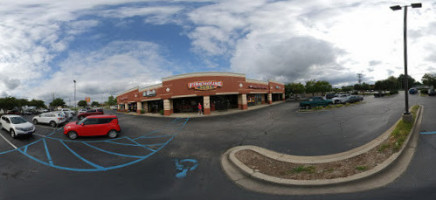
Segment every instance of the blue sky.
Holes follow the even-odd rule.
[[[107,97],[136,86],[144,86],[159,83],[163,77],[185,73],[211,71],[244,73],[249,78],[287,82],[304,82],[312,79],[329,81],[336,86],[356,84],[358,72],[364,74],[364,81],[371,83],[392,75],[397,76],[403,72],[402,53],[402,12],[392,12],[389,7],[398,1],[318,0],[299,1],[243,0],[200,1],[194,0],[150,1],[118,0],[70,1],[41,0],[37,1],[23,0],[19,1],[4,0],[0,9],[0,86],[0,96],[15,96],[19,98],[37,98],[49,102],[53,96],[64,98],[69,105],[73,100],[73,80],[77,80],[77,100],[89,96],[92,100],[105,101]],[[436,3],[425,0],[421,9],[409,9],[409,73],[419,81],[424,73],[435,73],[436,49]],[[408,4],[413,2],[403,1]]]

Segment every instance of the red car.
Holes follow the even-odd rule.
[[[83,113],[81,113],[76,117],[80,120],[82,120],[84,118],[88,116],[95,115],[103,115],[104,113],[103,109],[91,109]]]
[[[121,130],[119,125],[117,116],[113,115],[92,115],[94,116],[89,116],[77,122],[71,122],[64,126],[64,134],[68,136],[71,139],[75,139],[79,136],[102,136],[106,135],[110,138],[114,138],[118,136],[118,134]]]

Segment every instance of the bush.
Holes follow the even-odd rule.
[[[422,89],[420,90],[421,94],[428,94],[428,89]]]
[[[398,90],[393,90],[389,91],[390,96],[391,95],[396,94],[398,94]]]
[[[159,113],[162,115],[164,115],[164,110],[160,110]]]
[[[145,110],[140,110],[141,115],[142,114],[145,114]]]

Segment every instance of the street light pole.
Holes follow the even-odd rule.
[[[75,111],[77,109],[76,106],[77,105],[76,102],[76,80],[73,80],[74,84],[74,105]]]
[[[394,11],[400,10],[404,7],[404,23],[403,30],[404,50],[404,73],[405,77],[403,81],[403,84],[405,92],[405,111],[403,115],[403,120],[408,121],[412,121],[413,119],[409,112],[408,90],[409,89],[408,82],[408,73],[407,69],[408,65],[407,54],[407,11],[409,6],[413,8],[421,8],[423,4],[419,3],[413,3],[410,5],[400,6],[400,5],[393,6],[389,7]]]

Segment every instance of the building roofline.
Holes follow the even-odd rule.
[[[255,83],[268,85],[268,82],[258,80],[252,79],[246,79],[246,82],[249,83]]]
[[[179,79],[194,77],[207,76],[228,76],[241,77],[245,78],[246,77],[245,74],[240,73],[224,72],[197,72],[193,73],[190,73],[177,75],[163,78],[162,79],[163,82],[166,81],[174,80]]]
[[[156,89],[163,86],[162,83],[158,83],[160,84],[149,85],[151,86],[146,86],[142,88],[138,89],[140,93],[141,92],[147,90]]]
[[[268,80],[268,82],[279,84],[284,85],[286,84],[279,82],[272,80]]]
[[[138,90],[140,88],[137,86],[133,88],[132,88],[120,93],[117,95],[115,96],[117,97],[124,94],[128,93],[135,90]]]

